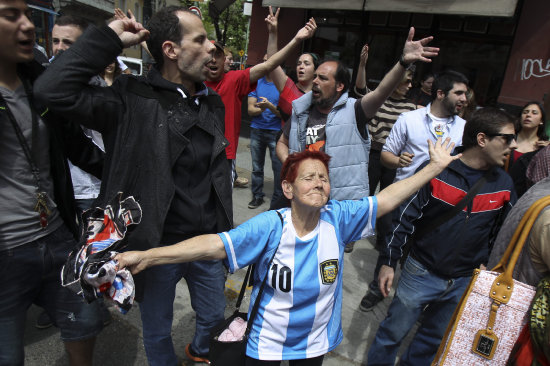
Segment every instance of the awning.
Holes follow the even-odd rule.
[[[29,4],[28,3],[28,7],[32,9],[38,10],[52,15],[58,15],[60,14],[51,9],[42,7],[40,6]]]
[[[518,0],[501,0],[497,1],[477,0],[262,0],[262,6],[271,6],[295,8],[318,9],[349,10],[379,11],[396,12],[421,13],[486,16],[491,16],[510,17],[514,15]]]

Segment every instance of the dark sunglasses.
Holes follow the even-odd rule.
[[[507,144],[512,144],[510,143],[514,140],[517,140],[517,135],[513,134],[508,134],[499,133],[495,134],[485,134],[488,136],[493,137],[500,136],[504,137]]]

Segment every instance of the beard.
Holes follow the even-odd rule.
[[[449,99],[450,98],[445,97],[443,100],[443,106],[446,112],[448,112],[449,116],[453,116],[458,114],[458,112],[455,104],[452,103]]]
[[[334,93],[331,97],[324,98],[320,97],[316,98],[312,98],[312,105],[325,109],[327,108],[331,108],[338,99],[340,97],[335,88]]]

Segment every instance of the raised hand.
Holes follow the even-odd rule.
[[[427,57],[437,57],[440,48],[434,47],[429,47],[425,46],[434,38],[432,36],[428,37],[415,41],[413,41],[415,31],[413,26],[411,27],[406,41],[403,50],[403,56],[404,62],[408,63],[412,63],[416,61],[431,62],[431,59]]]
[[[360,56],[360,65],[366,65],[366,64],[368,60],[368,56],[369,48],[368,44],[365,44],[362,48]]]
[[[459,159],[463,154],[459,154],[452,156],[451,154],[455,145],[448,137],[442,142],[441,138],[438,138],[435,144],[430,140],[428,140],[430,160],[430,165],[431,165],[441,172],[453,161]]]
[[[121,9],[116,8],[115,11],[115,20],[109,23],[109,27],[115,31],[120,38],[124,48],[130,47],[140,43],[149,37],[149,32],[141,23],[137,22],[131,11],[129,11],[130,18],[124,14]]]
[[[316,22],[315,22],[314,18],[310,18],[306,25],[300,29],[297,33],[295,37],[296,40],[301,41],[311,38],[317,28]]]
[[[117,20],[123,20],[128,19],[128,16],[119,8],[115,8],[114,11],[114,18]],[[131,13],[130,9],[129,12]],[[133,13],[132,16],[133,18]]]
[[[278,8],[275,14],[273,13],[272,8],[273,7],[269,6],[269,13],[265,20],[267,24],[268,32],[271,33],[277,33],[278,25],[278,18],[280,10],[280,8]]]
[[[549,145],[550,145],[550,141],[539,140],[534,143],[536,149],[543,148]]]

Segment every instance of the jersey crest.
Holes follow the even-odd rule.
[[[337,278],[338,272],[338,259],[331,259],[320,263],[320,272],[323,284],[329,285],[335,282]]]

